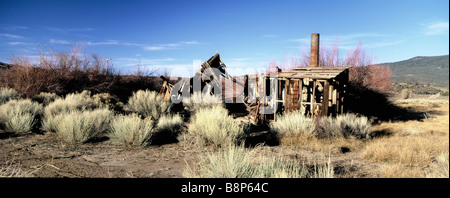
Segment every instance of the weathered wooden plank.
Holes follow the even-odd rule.
[[[322,110],[321,114],[324,116],[327,116],[328,115],[329,99],[329,83],[327,80],[324,85],[323,93]]]
[[[317,81],[313,80],[312,92],[311,99],[311,105],[310,109],[311,108],[310,110],[311,114],[314,114],[315,110],[315,94],[316,86],[316,82]]]
[[[298,110],[300,110],[301,111],[303,99],[303,79],[300,79],[299,82],[299,90],[298,95],[299,93],[298,100]]]
[[[291,108],[291,102],[290,85],[290,80],[286,80],[285,83],[285,111],[289,112]]]

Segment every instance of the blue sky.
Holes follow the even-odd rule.
[[[321,45],[328,46],[338,41],[341,56],[361,42],[363,47],[374,59],[375,63],[400,61],[417,56],[432,56],[449,54],[449,0],[400,0],[306,1],[230,1],[226,0],[194,1],[117,1],[113,0],[95,1],[78,0],[40,1],[0,0],[0,61],[9,63],[9,58],[14,54],[36,57],[38,53],[38,46],[48,46],[57,50],[68,50],[75,43],[82,43],[86,53],[95,53],[105,58],[112,58],[111,64],[125,73],[134,71],[137,65],[151,69],[166,69],[170,74],[192,76],[192,67],[208,59],[218,51],[233,75],[241,74],[249,68],[264,68],[272,59],[281,65],[310,47],[310,33],[320,33]]]

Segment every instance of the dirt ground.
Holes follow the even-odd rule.
[[[60,177],[71,177],[134,178],[146,177],[155,178],[178,178],[183,177],[183,172],[187,164],[198,162],[199,157],[209,152],[214,152],[212,148],[198,147],[182,136],[177,143],[151,146],[146,148],[128,148],[121,145],[117,145],[105,138],[100,138],[92,142],[76,145],[65,143],[55,133],[33,134],[11,137],[0,130],[0,176],[39,177],[49,178]],[[269,156],[281,156],[305,160],[308,165],[330,159],[335,171],[335,177],[379,177],[378,170],[385,162],[374,162],[361,159],[360,152],[351,150],[340,153],[327,153],[309,150],[291,146],[282,146],[278,145],[272,146],[255,146],[256,152]],[[435,132],[448,133],[448,124],[449,108],[448,103],[443,105],[427,104],[401,104],[406,107],[424,111],[426,116],[434,119],[415,120],[396,122],[384,122],[374,125],[372,130],[380,131],[385,130],[391,133],[399,130],[405,126],[420,126],[424,128],[434,128]]]

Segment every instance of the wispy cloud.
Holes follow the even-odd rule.
[[[13,46],[18,45],[29,45],[29,43],[23,42],[8,42],[8,44]]]
[[[48,30],[59,32],[90,32],[96,30],[93,28],[88,27],[84,28],[63,28],[51,27],[47,27]]]
[[[17,35],[16,35],[5,33],[0,33],[0,37],[4,37],[14,39],[21,39],[25,37]]]
[[[395,40],[391,35],[376,33],[353,33],[351,34],[346,34],[327,36],[320,36],[320,45],[327,46],[331,46],[336,45],[340,49],[346,50],[353,49],[359,42],[363,42],[363,46],[366,48],[375,48],[389,46],[398,44],[404,41],[402,40]],[[299,43],[302,46],[309,46],[311,41],[310,37],[301,38],[293,39],[289,40],[289,42]],[[294,47],[297,48],[299,47]]]
[[[140,66],[164,65],[167,64],[171,64],[175,61],[177,61],[177,59],[173,58],[163,58],[159,59],[141,58],[115,58],[114,61],[114,63],[119,65],[122,66],[129,67],[141,65]]]
[[[66,45],[71,43],[71,42],[64,40],[55,39],[51,39],[48,41],[52,44],[65,44]]]
[[[321,34],[320,39],[321,43],[328,43],[337,42],[341,43],[356,42],[363,38],[385,37],[389,37],[389,35],[376,33],[355,33],[351,34],[338,35],[326,36],[322,36]],[[302,38],[292,39],[288,41],[304,44],[310,44],[310,37],[304,37],[306,38]]]
[[[449,22],[437,22],[439,23],[435,23],[427,25],[426,26],[426,30],[425,34],[430,35],[439,35],[447,33],[448,35],[449,29]]]
[[[141,46],[144,50],[149,51],[155,51],[168,50],[175,49],[186,46],[192,45],[196,45],[200,44],[199,42],[195,41],[182,41],[177,43],[159,44],[154,44],[150,45],[144,44],[133,44],[136,45]]]
[[[0,29],[7,30],[15,31],[16,30],[21,30],[28,29],[28,27],[19,25],[2,24],[1,24],[0,27],[1,25]]]
[[[88,42],[85,44],[93,46],[94,45],[116,45],[120,44],[120,42],[115,40],[106,40],[108,41],[96,42]]]
[[[370,43],[364,44],[364,47],[371,48],[376,48],[390,46],[397,45],[404,42],[406,40],[395,40],[393,41],[385,41]]]

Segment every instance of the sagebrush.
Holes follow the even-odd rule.
[[[159,96],[157,92],[153,91],[145,90],[140,90],[134,93],[129,99],[127,104],[125,107],[126,110],[137,113],[145,117],[151,118],[155,120],[158,120],[160,116],[169,113],[173,103],[164,101],[162,96]]]
[[[54,117],[54,121],[56,130],[55,132],[63,139],[68,142],[73,143],[84,143],[90,140],[95,137],[99,134],[107,132],[109,128],[109,124],[115,113],[107,109],[97,109],[90,111],[71,111],[66,114],[60,114]]]
[[[109,137],[114,141],[125,145],[138,146],[144,147],[149,145],[153,143],[156,135],[172,138],[176,138],[181,131],[182,130],[183,122],[182,118],[178,115],[163,115],[160,119],[156,121],[149,117],[142,119],[140,115],[136,114],[132,114],[128,115],[119,115],[115,117],[111,123]]]
[[[39,104],[28,99],[22,99],[20,100],[11,100],[0,106],[0,127],[2,127],[8,132],[22,134],[31,132],[38,122],[40,116],[41,116],[43,109],[42,105]]]
[[[330,178],[334,177],[334,171],[330,161],[323,164],[315,164],[313,169],[309,169],[304,162],[280,157],[268,157],[256,155],[254,150],[250,151],[242,146],[237,146],[231,145],[226,148],[213,153],[210,153],[200,159],[199,163],[193,166],[188,165],[183,174],[184,177],[217,178]]]
[[[20,98],[20,94],[15,90],[11,88],[5,87],[1,87],[0,90],[0,105],[5,103],[10,100],[18,99]]]
[[[202,145],[211,145],[219,147],[227,145],[231,143],[234,144],[238,144],[242,142],[245,135],[243,126],[228,115],[228,111],[222,107],[214,107],[210,108],[200,109],[193,117],[188,130],[188,134],[196,138],[197,142]]]
[[[201,109],[207,108],[211,108],[217,106],[219,106],[224,107],[224,103],[222,101],[221,97],[209,94],[202,94],[204,93],[197,91],[199,92],[195,92],[189,97],[191,98],[185,98],[182,100],[184,108],[186,110],[192,114]]]

